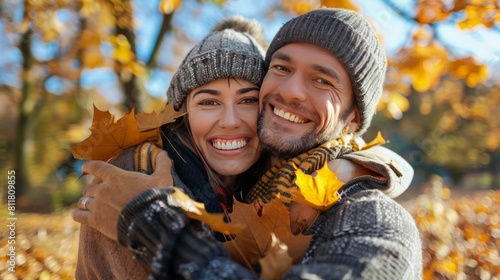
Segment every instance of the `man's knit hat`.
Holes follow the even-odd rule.
[[[361,116],[361,125],[357,131],[359,135],[363,134],[369,126],[377,105],[381,97],[387,64],[385,52],[374,31],[366,20],[359,13],[343,9],[333,9],[326,8],[315,10],[292,19],[282,26],[272,41],[267,52],[266,61],[268,66],[275,51],[287,44],[300,42],[314,44],[327,50],[340,60],[349,75],[356,103]]]
[[[251,82],[260,86],[265,73],[264,70],[264,51],[263,46],[265,43],[261,25],[255,21],[239,16],[235,16],[224,20],[217,25],[212,32],[193,48],[182,62],[178,70],[174,75],[167,93],[168,102],[172,102],[175,110],[180,109],[188,93],[195,88],[221,78],[240,78]]]

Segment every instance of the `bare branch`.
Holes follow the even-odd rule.
[[[169,13],[171,14],[164,14],[162,19],[162,23],[157,35],[157,37],[153,46],[150,57],[146,63],[146,67],[150,68],[154,67],[156,63],[156,59],[163,41],[166,32],[172,29],[171,20],[172,22],[173,13]]]

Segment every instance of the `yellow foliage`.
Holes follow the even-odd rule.
[[[306,174],[296,166],[294,166],[296,175],[295,184],[299,189],[289,188],[283,189],[283,191],[290,193],[294,202],[306,205],[318,210],[325,211],[331,207],[336,202],[340,199],[339,194],[336,192],[345,184],[336,177],[336,172],[331,171],[329,168],[328,163],[326,163],[322,168],[318,170],[316,176]],[[282,188],[282,186],[278,186],[278,188]]]
[[[411,48],[402,49],[399,54],[402,59],[398,65],[397,65],[402,73],[408,75],[412,80],[412,85],[417,91],[424,92],[430,90],[438,85],[442,75],[444,75],[448,69],[448,55],[445,49],[441,45],[436,42],[432,42],[431,44],[423,45],[416,44]]]
[[[82,63],[84,68],[89,68],[91,69],[101,67],[105,65],[105,59],[102,54],[101,49],[97,46],[92,46],[86,48],[81,57]]]
[[[118,36],[114,36],[110,38],[110,41],[114,47],[113,54],[112,53],[113,58],[123,64],[127,64],[135,59],[135,54],[131,51],[131,46],[127,39],[123,34],[119,34]]]
[[[450,62],[449,68],[451,73],[455,78],[460,79],[465,79],[466,83],[469,87],[476,87],[480,83],[486,82],[489,77],[489,73],[487,65],[482,64],[478,64],[473,57],[466,57]]]
[[[181,6],[182,3],[181,0],[162,0],[159,5],[158,8],[161,13],[166,14],[170,14],[172,13]]]
[[[466,5],[465,10],[466,18],[458,23],[458,26],[462,29],[472,29],[479,25],[483,25],[487,28],[492,28],[495,24],[495,22],[500,22],[500,9],[495,0],[491,0],[481,1],[472,1],[477,3]]]
[[[442,21],[448,18],[449,12],[444,2],[439,0],[420,0],[416,6],[416,20],[420,23],[426,24],[435,22]]]
[[[384,113],[390,117],[397,120],[402,118],[402,114],[410,108],[410,104],[407,98],[403,95],[398,92],[394,91],[388,91],[384,91],[381,99],[377,106],[377,110],[384,110]]]
[[[81,8],[79,13],[83,18],[87,18],[99,11],[100,7],[99,3],[97,1],[93,0],[81,0]]]
[[[282,0],[282,5],[284,9],[292,12],[298,15],[300,15],[311,11],[320,7],[321,3],[317,0]]]
[[[359,11],[359,8],[349,0],[321,0],[321,4],[325,7],[342,8],[351,10],[360,12]]]

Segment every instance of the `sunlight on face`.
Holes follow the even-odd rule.
[[[273,54],[268,72],[263,82],[260,98],[261,106],[261,114],[259,118],[259,135],[262,146],[279,157],[286,158],[293,157],[329,140],[337,138],[344,126],[357,121],[356,112],[350,113],[345,120],[340,119],[344,112],[350,107],[354,100],[350,78],[339,60],[328,51],[318,46],[305,43],[291,43],[280,48]]]
[[[188,117],[193,139],[198,148],[210,167],[220,175],[237,175],[245,171],[256,162],[260,154],[259,143],[256,131],[258,112],[258,104],[259,88],[254,84],[248,81],[240,79],[218,79],[203,86],[193,89],[187,97],[187,103]]]

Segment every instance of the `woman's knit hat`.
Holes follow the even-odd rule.
[[[179,110],[187,95],[193,89],[218,79],[223,78],[240,78],[251,82],[260,86],[265,73],[263,57],[265,52],[263,48],[265,42],[261,25],[255,21],[247,19],[241,16],[235,16],[224,20],[215,27],[212,32],[193,48],[182,62],[178,70],[174,75],[167,93],[168,102],[172,102],[175,110]]]
[[[385,52],[374,31],[366,20],[359,13],[343,9],[331,9],[325,8],[315,10],[292,19],[282,26],[272,41],[267,52],[266,61],[268,66],[275,51],[287,44],[300,42],[314,44],[327,50],[340,60],[350,77],[356,104],[361,117],[361,124],[357,131],[359,135],[363,134],[369,126],[376,109],[377,104],[381,98],[387,65]]]

